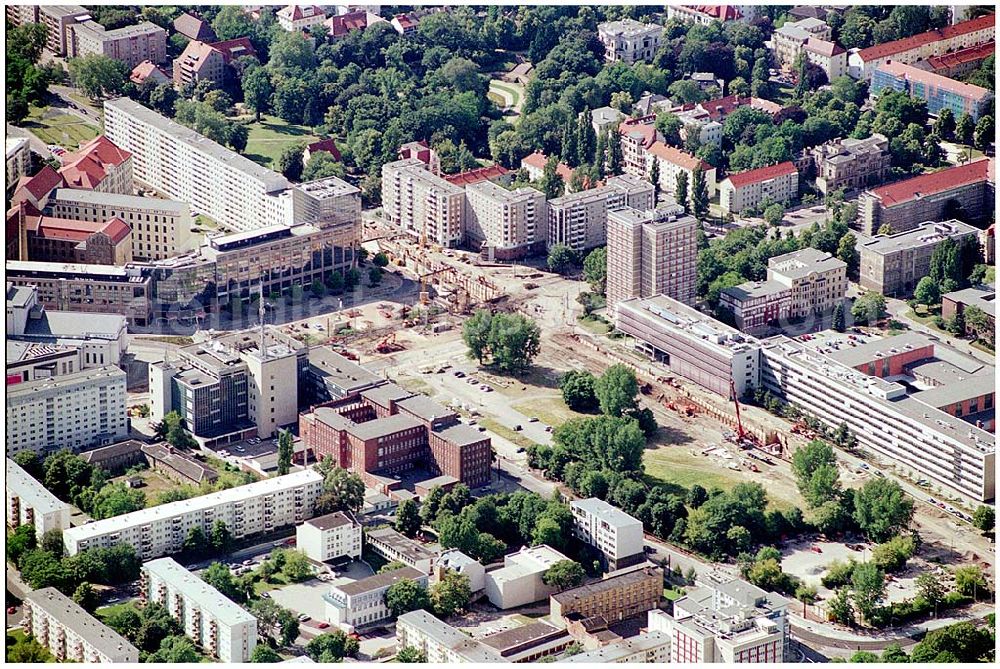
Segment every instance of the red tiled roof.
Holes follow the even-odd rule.
[[[130,79],[133,83],[140,84],[153,74],[157,72],[163,77],[164,82],[170,80],[165,72],[149,60],[147,60],[135,66],[131,72]]]
[[[318,152],[323,152],[330,153],[338,162],[342,159],[341,155],[333,139],[325,139],[308,145],[307,148],[311,155],[312,155]]]
[[[111,239],[113,244],[117,244],[124,240],[131,232],[131,228],[120,218],[115,217],[103,222],[96,222],[66,219],[44,216],[37,216],[28,221],[27,229],[46,239],[80,242],[84,242],[94,234],[103,233]]]
[[[47,165],[32,177],[22,177],[19,181],[12,200],[14,203],[24,198],[18,198],[17,193],[24,189],[33,196],[35,200],[39,200],[56,188],[64,184],[63,176]]]
[[[119,148],[104,136],[100,135],[83,146],[75,153],[65,157],[60,173],[70,187],[81,188],[95,188],[107,177],[107,166],[119,167],[131,157],[130,153]]]
[[[252,56],[256,57],[257,53],[248,37],[241,37],[239,38],[218,42],[214,42],[208,46],[221,53],[226,64],[228,64],[233,60],[245,56]]]
[[[988,90],[982,87],[966,83],[908,65],[890,60],[881,65],[877,69],[894,77],[917,82],[926,86],[954,93],[968,99],[978,101],[992,95]]]
[[[543,153],[537,151],[522,159],[521,163],[540,170],[544,170],[549,158]],[[574,170],[565,163],[560,161],[557,165],[556,172],[562,177],[565,184],[569,185]],[[603,181],[598,181],[591,183],[588,178],[584,180],[584,188],[587,189],[603,185]]]
[[[869,192],[880,199],[883,207],[890,207],[908,202],[919,195],[925,196],[935,194],[965,185],[988,179],[992,181],[992,165],[990,160],[981,160],[967,164],[956,166],[873,189]]]
[[[795,166],[792,162],[788,161],[777,165],[760,168],[739,173],[728,175],[728,179],[734,187],[739,188],[751,184],[765,181],[798,172]]]
[[[479,183],[483,181],[492,180],[503,176],[509,173],[509,170],[499,165],[493,165],[472,170],[456,174],[444,176],[445,180],[453,184],[463,186]]]
[[[703,171],[713,170],[712,166],[694,156],[672,146],[656,141],[649,147],[648,152],[673,164],[688,170],[693,170],[700,165]]]
[[[734,95],[700,103],[701,107],[708,112],[712,120],[719,121],[722,117],[727,116],[739,107],[746,106],[774,115],[781,111],[782,107],[778,104],[765,99],[753,97],[742,97]],[[694,108],[693,104],[690,109]]]
[[[405,29],[411,27],[416,26],[417,22],[411,16],[404,14],[399,14],[395,18],[401,28]]]
[[[933,56],[927,59],[927,61],[933,71],[955,67],[970,62],[984,60],[995,53],[995,41],[990,41],[985,43],[956,51],[939,56]]]
[[[345,35],[354,30],[363,30],[367,28],[368,24],[367,18],[368,13],[364,11],[356,11],[354,12],[349,12],[343,15],[330,17],[325,23],[328,29],[329,35],[333,37],[339,37]]]
[[[859,57],[865,62],[883,58],[918,48],[923,45],[985,29],[995,25],[995,15],[991,13],[987,15],[963,22],[937,30],[932,30],[899,40],[863,49],[858,52]]]
[[[619,125],[618,130],[621,135],[632,137],[640,137],[643,148],[648,149],[656,140],[655,115],[633,119],[628,119],[624,121]]]
[[[693,10],[697,12],[717,19],[721,21],[736,20],[742,16],[741,12],[734,6],[726,5],[717,6],[707,5],[699,5],[695,6],[685,6],[685,8]]]
[[[814,52],[826,57],[830,57],[841,54],[846,53],[845,49],[836,43],[811,37],[805,41],[804,48],[808,51]]]

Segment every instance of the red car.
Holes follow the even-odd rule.
[[[822,553],[822,549],[818,546],[813,546],[809,548],[811,549],[810,550],[816,553]]]
[[[329,623],[324,622],[320,622],[322,623],[317,624],[317,628],[320,629],[326,629],[330,627]]]
[[[15,614],[17,610],[15,606],[10,606],[12,607],[7,608],[7,614],[11,615]]]

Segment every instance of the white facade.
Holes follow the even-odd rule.
[[[470,590],[473,594],[485,589],[485,568],[480,562],[456,549],[450,549],[443,552],[437,559],[434,565],[435,577],[439,581],[447,571],[453,571],[468,578]]]
[[[580,653],[562,660],[561,662],[594,664],[617,663],[637,663],[641,664],[668,663],[670,659],[671,638],[666,634],[658,631],[646,631],[636,636],[617,641],[592,651]]]
[[[626,207],[642,210],[654,209],[655,205],[654,189],[651,183],[630,175],[622,175],[608,178],[604,186],[582,191],[550,200],[548,204],[548,245],[564,244],[579,252],[605,244],[607,239],[607,212]]]
[[[780,64],[787,68],[792,67],[806,43],[810,39],[828,40],[831,33],[829,26],[822,20],[810,17],[796,22],[788,22],[774,32],[772,39],[776,58]]]
[[[36,538],[40,541],[45,532],[55,529],[62,530],[70,527],[70,506],[57,498],[9,457],[6,460],[6,517],[8,527],[14,528],[26,524],[32,524],[35,529]]]
[[[281,344],[268,346],[265,344],[266,355],[262,355],[258,347],[244,352],[240,357],[246,362],[249,373],[248,394],[248,405],[249,419],[256,424],[259,435],[274,435],[279,427],[296,424],[298,419],[298,379],[297,354]]]
[[[315,25],[322,24],[326,19],[325,13],[321,7],[309,5],[289,5],[277,11],[275,15],[278,23],[282,29],[288,32],[296,32]]]
[[[313,561],[324,562],[343,557],[358,558],[362,555],[362,529],[360,524],[343,511],[324,516],[310,519],[296,527],[296,547]]]
[[[499,653],[485,644],[470,637],[463,632],[438,619],[424,610],[417,610],[399,616],[396,623],[397,650],[408,647],[417,649],[426,655],[428,663],[440,664],[453,663],[497,663],[506,661]]]
[[[628,565],[644,558],[643,529],[642,522],[598,498],[570,501],[570,508],[573,515],[575,536],[583,542],[600,550],[612,567],[617,568]]]
[[[466,186],[466,233],[470,241],[500,250],[528,248],[535,244],[546,240],[547,226],[547,205],[544,194],[535,188],[525,187],[510,191],[490,181],[485,181]]]
[[[426,574],[430,574],[437,555],[418,541],[411,539],[391,528],[390,527],[368,530],[365,536],[365,543],[374,552],[390,562],[398,562]]]
[[[392,571],[382,573],[361,580],[332,587],[324,597],[327,621],[350,633],[357,628],[378,623],[391,617],[391,613],[385,603],[385,593],[392,585],[403,580],[411,580],[426,588],[428,584],[428,575],[410,567],[403,567]]]
[[[761,206],[764,202],[777,203],[788,202],[798,196],[799,182],[798,170],[790,162],[775,166],[729,175],[720,185],[720,205],[724,212],[737,214],[748,208]]]
[[[189,205],[185,202],[127,195],[108,194],[78,189],[59,188],[53,192],[45,210],[57,217],[96,222],[102,222],[114,217],[122,219],[132,230],[132,258],[137,261],[161,260],[178,255],[195,247],[197,240],[191,232],[193,221]]]
[[[13,187],[22,176],[26,175],[29,169],[31,160],[31,154],[29,140],[23,137],[9,137],[5,139],[6,155],[6,184],[7,188]]]
[[[312,517],[316,500],[322,490],[323,476],[311,468],[293,473],[185,500],[160,505],[72,528],[64,532],[63,537],[67,553],[71,555],[95,546],[106,547],[122,542],[132,545],[141,559],[148,560],[180,551],[190,530],[196,526],[208,535],[215,520],[222,520],[235,538],[271,531],[277,528],[293,525]]]
[[[134,179],[174,199],[190,203],[192,209],[231,229],[245,231],[276,224],[289,225],[293,219],[293,200],[288,180],[279,173],[269,170],[189,129],[127,98],[104,101],[104,119],[106,136],[117,146],[133,155]]]
[[[129,431],[129,424],[126,412],[126,373],[117,367],[106,366],[65,375],[20,383],[8,387],[6,410],[6,440],[7,454],[12,456],[23,450],[34,450],[41,453],[66,448],[77,451],[90,447],[105,445],[127,438]]]
[[[557,588],[544,584],[541,577],[553,564],[569,558],[547,545],[539,546],[522,548],[519,552],[505,556],[503,568],[486,573],[485,582],[486,595],[491,603],[501,609],[508,609],[533,603],[541,600],[556,592]]]
[[[610,62],[623,62],[630,65],[639,62],[652,60],[659,48],[664,26],[653,23],[644,24],[627,18],[622,20],[598,24],[598,37],[605,48],[605,59]]]
[[[123,637],[86,612],[78,605],[53,587],[48,587],[27,593],[24,599],[24,618],[22,629],[33,637],[60,662],[69,661],[80,663],[123,663],[138,664],[140,651]]]
[[[449,247],[458,246],[464,240],[465,192],[463,188],[452,184],[431,172],[426,164],[415,158],[411,158],[384,164],[382,171],[382,191],[383,211],[387,220],[409,234],[428,243]]]
[[[229,599],[213,587],[169,557],[143,563],[141,575],[141,595],[145,602],[156,602],[162,604],[174,619],[180,623],[186,636],[209,655],[225,663],[248,662],[257,642],[257,619],[248,611]]]

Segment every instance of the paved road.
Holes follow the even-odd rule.
[[[67,109],[67,112],[78,117],[87,122],[101,126],[103,122],[102,115],[85,105],[79,103],[71,98],[69,94],[74,94],[83,95],[79,91],[71,87],[58,85],[50,85],[49,92],[58,98]]]
[[[968,341],[954,337],[905,316],[910,309],[905,301],[888,297],[886,299],[887,309],[891,316],[904,323],[912,329],[932,336],[942,341],[948,345],[980,361],[995,366],[995,356],[974,347]]]
[[[6,137],[26,137],[29,141],[30,150],[35,153],[40,155],[43,160],[48,160],[52,158],[52,154],[45,143],[35,135],[27,129],[14,126],[8,123],[6,126]]]

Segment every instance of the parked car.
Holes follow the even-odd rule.
[[[317,628],[321,629],[325,629],[329,628],[329,624],[325,622],[320,622],[322,623],[317,624]]]
[[[12,615],[16,613],[16,606],[12,606],[7,608],[7,613],[8,615]]]
[[[300,614],[298,617],[298,621],[302,622],[306,622],[311,620],[311,617],[306,614]]]
[[[529,423],[532,423],[539,422],[539,419],[536,417],[532,417],[530,418],[529,419]]]
[[[518,424],[514,426],[514,430],[517,431],[522,431],[523,427],[519,424]]]

